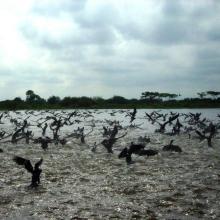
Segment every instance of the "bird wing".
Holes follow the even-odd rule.
[[[169,118],[169,122],[171,122],[178,118],[179,116],[179,114],[177,114]]]
[[[127,156],[128,153],[128,149],[125,147],[120,153],[118,156],[118,158],[122,158]]]
[[[196,130],[195,132],[202,138],[206,138],[205,135],[200,132],[201,131]]]
[[[38,168],[39,168],[39,167],[42,163],[43,162],[43,158],[42,158],[36,163],[35,164],[35,169]]]
[[[32,173],[33,171],[33,167],[30,161],[31,160],[28,160],[24,158],[17,156],[16,155],[13,159],[13,161],[14,161],[19,165],[24,165],[25,169],[29,172]]]

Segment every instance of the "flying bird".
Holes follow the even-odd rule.
[[[40,183],[40,175],[42,171],[43,170],[39,168],[41,165],[43,161],[42,157],[36,164],[35,162],[34,168],[32,165],[30,161],[30,160],[17,156],[16,155],[13,159],[13,161],[14,161],[19,165],[23,165],[26,170],[30,173],[32,174],[32,180],[30,186],[31,187],[37,187]]]

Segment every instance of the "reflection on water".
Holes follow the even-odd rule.
[[[85,126],[86,131],[90,130],[91,120],[95,120],[96,128],[86,139],[86,144],[81,144],[76,140],[71,140],[64,146],[49,145],[48,151],[44,152],[38,144],[27,144],[20,142],[15,145],[8,143],[0,145],[4,152],[0,154],[0,219],[131,219],[220,219],[220,173],[220,142],[217,136],[213,141],[214,148],[208,148],[206,141],[201,142],[195,138],[189,139],[185,133],[174,138],[176,143],[183,149],[183,153],[161,152],[162,146],[168,143],[172,137],[153,133],[156,125],[151,125],[143,117],[144,113],[152,110],[139,110],[135,124],[141,124],[141,129],[128,129],[128,135],[118,141],[113,147],[114,155],[107,154],[103,146],[99,145],[95,154],[91,151],[94,141],[100,142],[103,138],[102,131],[103,119],[117,119],[125,126],[130,121],[121,113],[117,113],[113,116],[109,114],[112,110],[100,110],[93,113],[94,117],[82,119],[82,122],[71,127],[65,127],[61,130],[62,136],[78,126]],[[135,163],[129,166],[122,160],[118,159],[117,155],[122,148],[129,145],[130,141],[136,141],[138,136],[147,134],[153,141],[146,146],[160,151],[159,155],[150,158],[134,156]],[[43,156],[44,160],[42,167],[42,184],[36,189],[31,189],[27,187],[30,182],[31,175],[12,161],[13,155],[18,155],[31,159],[34,163]],[[203,111],[204,116],[216,120],[218,109],[211,110],[179,110],[177,111],[194,112]],[[33,126],[35,137],[40,136],[40,131]],[[1,128],[12,129],[11,125],[2,123]],[[30,117],[29,121],[36,120]],[[26,117],[22,112],[21,117]]]

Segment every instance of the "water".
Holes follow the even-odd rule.
[[[144,112],[151,112],[151,110],[138,110],[137,119],[133,122],[142,129],[128,128],[126,136],[118,141],[113,147],[114,155],[107,154],[103,146],[99,145],[95,154],[91,151],[94,141],[99,142],[103,140],[102,133],[102,126],[106,124],[105,119],[119,120],[123,126],[128,126],[129,118],[125,116],[127,112],[117,112],[111,115],[116,110],[101,110],[95,111],[91,110],[91,118],[76,117],[82,121],[71,126],[66,126],[61,129],[61,137],[69,133],[79,126],[85,126],[85,134],[92,129],[90,125],[94,122],[96,126],[91,134],[86,139],[86,144],[81,144],[78,140],[70,138],[65,146],[51,144],[45,153],[38,144],[26,144],[22,141],[14,145],[8,143],[0,144],[0,148],[5,152],[0,154],[0,219],[133,219],[220,219],[220,176],[219,172],[220,164],[220,147],[219,135],[213,141],[213,148],[208,148],[205,140],[201,142],[196,138],[189,139],[185,133],[174,137],[154,133],[155,125],[151,125],[144,117]],[[152,141],[146,147],[159,150],[159,155],[152,157],[143,157],[133,156],[134,164],[128,166],[124,160],[118,159],[117,155],[123,147],[128,146],[131,141],[136,141],[139,135],[149,135]],[[31,190],[28,186],[32,177],[23,168],[15,164],[12,159],[15,154],[29,159],[34,163],[43,157],[41,184],[38,188]],[[187,110],[171,110],[175,112],[201,112],[204,116],[216,122],[218,120],[216,116],[220,111],[219,109]],[[184,150],[181,154],[177,153],[163,152],[161,148],[172,139]],[[0,127],[11,132],[14,128],[6,117]],[[20,114],[9,112],[11,116],[20,118],[21,122],[28,114],[21,110]],[[41,133],[39,128],[33,125],[34,136],[38,137]],[[35,124],[34,121],[41,116],[33,116],[27,119],[30,124]],[[119,135],[125,134],[122,129]]]

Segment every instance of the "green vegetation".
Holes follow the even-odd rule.
[[[141,99],[152,101],[158,100],[159,102],[162,98],[163,101],[164,98],[173,99],[177,98],[177,97],[181,95],[167,93],[151,92],[145,91],[147,92],[143,92],[141,96]]]
[[[112,98],[106,99],[99,97],[91,97],[93,98],[83,96],[81,97],[65,97],[62,99],[57,96],[51,96],[46,100],[42,98],[31,90],[26,91],[26,98],[27,99],[23,100],[19,97],[17,97],[12,100],[8,100],[0,101],[0,110],[8,110],[31,109],[60,109],[83,108],[133,108],[134,106],[137,108],[220,108],[220,92],[212,91],[197,93],[198,98],[175,99],[181,95],[165,93],[153,92],[146,91],[142,93],[140,99],[127,99],[121,96],[113,96]]]

